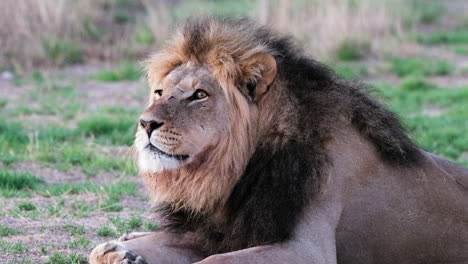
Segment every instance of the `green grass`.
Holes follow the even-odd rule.
[[[42,46],[48,60],[53,63],[57,65],[61,65],[72,64],[80,63],[84,61],[84,53],[83,49],[78,46],[78,45],[71,41],[58,38],[48,38],[43,41]]]
[[[90,247],[91,243],[92,242],[88,239],[84,237],[80,237],[78,238],[73,240],[68,243],[68,247],[73,248],[77,248],[86,249]]]
[[[17,172],[6,170],[0,170],[0,190],[10,190],[15,191],[27,189],[34,189],[40,185],[43,181],[27,172]]]
[[[413,92],[423,92],[435,89],[437,88],[437,86],[425,80],[425,79],[418,76],[410,76],[401,81],[400,88],[402,91],[410,93]]]
[[[0,237],[8,236],[12,236],[22,234],[24,233],[16,229],[12,228],[9,227],[4,225],[0,225]]]
[[[5,108],[8,103],[8,100],[3,98],[0,98],[0,109],[1,109]]]
[[[85,134],[87,136],[95,137],[97,141],[102,144],[125,145],[130,146],[133,142],[136,131],[136,115],[120,115],[105,113],[96,113],[81,119],[78,123],[78,131]]]
[[[65,194],[69,195],[85,193],[94,193],[100,195],[102,201],[96,205],[77,200],[72,201],[70,204],[71,210],[70,215],[77,217],[85,217],[90,213],[97,210],[108,212],[117,212],[123,210],[123,206],[119,205],[119,202],[126,196],[136,196],[138,185],[132,182],[123,181],[103,186],[90,182],[75,184],[58,184],[45,186],[41,187],[42,191],[38,193],[44,196],[61,196]],[[58,213],[63,206],[63,203],[58,203],[54,206],[48,206],[49,214],[54,215]],[[65,227],[71,232],[85,231],[83,230],[74,230],[71,225]]]
[[[0,239],[0,249],[5,253],[9,253],[13,254],[24,253],[29,251],[29,248],[25,245],[19,242],[15,243],[10,243],[5,240]]]
[[[427,151],[435,153],[446,157],[466,166],[468,165],[468,161],[460,159],[460,155],[464,152],[468,150],[468,139],[466,136],[466,131],[468,131],[468,110],[459,107],[446,112],[441,115],[436,117],[418,116],[410,117],[406,119],[406,124],[412,134],[421,147]]]
[[[85,142],[84,136],[94,138],[96,142],[101,144],[130,145],[132,144],[136,127],[135,122],[136,118],[136,114],[127,112],[127,114],[121,111],[116,111],[116,115],[112,115],[107,112],[103,115],[93,115],[80,121],[76,130],[71,129],[55,125],[34,127],[33,130],[24,128],[19,123],[11,122],[0,119],[0,148],[5,151],[0,152],[0,160],[7,165],[22,160],[35,160],[40,162],[45,166],[53,166],[61,170],[68,170],[76,166],[80,166],[84,173],[90,175],[94,175],[101,171],[118,171],[127,174],[136,174],[135,166],[129,157],[114,156],[112,153],[103,153],[96,150],[96,146]],[[32,143],[28,135],[36,135]],[[121,120],[117,120],[117,115],[122,116]]]
[[[89,20],[86,20],[81,23],[83,23],[83,27],[84,37],[86,39],[97,41],[101,40],[103,35],[104,34],[102,29],[93,21]]]
[[[459,55],[468,55],[468,45],[458,45],[454,47],[454,52]]]
[[[71,212],[72,216],[77,217],[86,217],[88,216],[90,212],[94,211],[96,208],[96,206],[86,201],[80,200],[73,200],[70,205],[71,209]]]
[[[111,82],[122,81],[126,80],[135,81],[140,79],[142,75],[142,69],[133,63],[126,62],[120,64],[112,70],[103,70],[98,72],[91,76],[91,79],[104,82]]]
[[[154,223],[147,222],[143,224],[145,225],[144,226],[143,230],[146,232],[156,231],[160,228],[159,227],[158,225]]]
[[[40,72],[36,72],[31,76],[31,81],[33,85],[37,86],[37,88],[28,93],[27,97],[23,98],[17,107],[9,111],[11,116],[33,115],[31,114],[42,115],[55,115],[66,120],[72,119],[83,107],[81,103],[77,98],[79,94],[73,86],[65,84],[57,83],[57,81],[49,78],[45,78]],[[31,103],[32,100],[35,103]]]
[[[358,63],[340,63],[334,66],[333,67],[333,68],[335,72],[339,77],[347,79],[360,79],[369,75],[368,69],[365,65]]]
[[[335,57],[340,60],[345,61],[353,61],[360,60],[367,56],[370,50],[370,45],[368,42],[349,39],[347,39],[342,42],[338,47],[335,52]]]
[[[63,198],[58,198],[54,203],[54,204],[49,205],[46,207],[48,214],[49,217],[58,217],[65,216],[64,211],[65,199]]]
[[[446,7],[441,2],[432,0],[412,0],[413,4],[417,6],[414,7],[417,12],[418,19],[420,23],[427,24],[431,24],[436,22],[443,16],[446,11]]]
[[[433,33],[421,35],[418,35],[416,39],[419,43],[424,44],[430,45],[443,44],[464,44],[468,43],[468,30],[456,30],[454,31],[441,31]]]
[[[103,225],[97,229],[96,233],[98,236],[109,237],[114,237],[116,236],[116,232],[113,229],[106,225]]]
[[[87,258],[81,254],[77,253],[71,253],[69,254],[60,252],[56,252],[50,256],[48,261],[44,263],[49,264],[83,264],[88,263]]]
[[[45,142],[52,144],[59,142],[72,142],[76,140],[78,136],[78,132],[72,129],[57,125],[51,125],[38,127],[40,128],[37,130],[38,134],[38,139],[39,141],[44,143]]]
[[[146,27],[142,27],[138,29],[135,34],[135,41],[140,44],[147,45],[151,45],[155,43],[155,39],[153,33]]]
[[[85,227],[81,225],[80,226],[76,226],[68,223],[68,224],[65,225],[65,227],[69,233],[69,234],[73,236],[80,235],[84,235],[85,233]]]
[[[468,165],[468,161],[461,159],[461,155],[468,150],[468,141],[465,135],[468,130],[468,108],[464,106],[468,100],[468,91],[467,87],[446,89],[447,88],[440,88],[421,77],[409,77],[402,81],[398,87],[393,87],[389,85],[377,85],[376,88],[379,94],[389,105],[392,110],[401,115],[402,118],[411,135],[420,146],[427,151],[436,153],[448,158],[462,165]],[[424,114],[424,109],[430,106],[434,106],[442,109],[441,114],[436,116],[428,116]]]
[[[113,217],[109,217],[109,221],[113,224],[119,234],[120,235],[127,234],[136,230],[143,226],[143,220],[141,216],[133,216],[130,218],[126,220],[121,218],[117,216]]]
[[[114,23],[115,22],[119,24],[125,24],[129,22],[131,18],[131,17],[128,11],[124,9],[116,9],[113,16]]]
[[[18,209],[22,210],[23,211],[33,211],[37,209],[35,205],[31,202],[27,201],[22,201],[17,204]]]
[[[113,171],[128,174],[134,174],[136,171],[134,164],[129,158],[118,157],[111,154],[99,153],[93,145],[75,144],[71,144],[65,143],[58,147],[46,145],[36,153],[35,158],[46,166],[53,166],[60,170],[66,171],[74,167],[80,167],[84,173],[91,176],[95,175],[100,171]]]
[[[389,60],[392,64],[392,71],[397,75],[401,77],[412,75],[422,75],[426,76],[437,75],[450,75],[454,71],[455,67],[452,63],[444,60],[437,60],[422,58],[412,57],[414,58],[398,58],[394,57]]]
[[[23,129],[20,123],[8,121],[0,117],[0,149],[3,151],[0,151],[0,160],[7,164],[14,162],[21,159],[22,153],[24,153],[29,140],[28,136]],[[0,173],[0,188],[1,186],[1,175]]]

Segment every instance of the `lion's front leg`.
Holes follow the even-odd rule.
[[[335,255],[329,255],[326,251],[319,247],[304,241],[304,242],[297,243],[293,246],[286,244],[279,244],[259,246],[222,254],[218,254],[210,256],[194,264],[280,264],[284,263],[307,264],[336,264],[336,260]]]
[[[164,232],[156,232],[152,233],[135,233],[123,236],[118,241],[110,241],[99,245],[90,253],[90,264],[151,264],[178,263],[182,264],[195,262],[202,259],[193,248],[189,237],[185,235],[175,235]]]

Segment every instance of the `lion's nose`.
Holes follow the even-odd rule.
[[[140,125],[147,131],[148,135],[149,136],[150,136],[152,132],[160,127],[165,123],[163,122],[158,122],[154,120],[148,120],[140,119]]]

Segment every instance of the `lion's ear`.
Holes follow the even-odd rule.
[[[265,53],[261,53],[255,55],[249,59],[244,69],[248,76],[251,76],[246,80],[244,80],[244,88],[247,95],[253,100],[257,101],[263,95],[267,92],[269,87],[275,79],[277,74],[277,66],[276,61],[272,55]]]

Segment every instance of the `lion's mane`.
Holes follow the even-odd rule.
[[[253,246],[283,241],[289,238],[307,202],[317,196],[326,181],[326,169],[333,165],[324,147],[340,127],[347,126],[353,127],[373,144],[384,162],[397,166],[407,166],[417,163],[420,158],[419,150],[406,135],[397,117],[369,95],[362,85],[338,79],[327,67],[308,57],[292,43],[291,39],[277,34],[248,20],[235,20],[206,18],[189,21],[182,30],[164,50],[151,58],[148,68],[149,82],[161,79],[177,66],[184,63],[199,63],[209,65],[220,82],[228,98],[239,96],[233,90],[258,76],[259,72],[246,69],[244,63],[250,57],[258,53],[268,53],[275,58],[277,65],[277,76],[266,97],[258,105],[258,119],[236,120],[243,129],[248,129],[250,121],[265,125],[257,129],[262,132],[246,134],[244,139],[229,140],[229,144],[253,145],[252,153],[247,152],[227,153],[217,158],[233,160],[237,165],[230,171],[226,168],[203,178],[203,171],[197,179],[209,185],[226,185],[215,190],[225,192],[219,197],[214,197],[204,189],[193,201],[199,200],[202,205],[208,200],[217,199],[216,210],[192,210],[188,207],[178,206],[183,198],[176,203],[170,200],[159,203],[159,210],[165,218],[164,228],[177,232],[196,232],[207,255],[231,251]],[[236,174],[239,167],[242,171],[238,176],[219,175],[215,173]],[[205,188],[192,182],[190,188]],[[230,101],[235,105],[240,99],[234,99]],[[249,113],[239,114],[239,118]],[[252,134],[257,138],[251,139]]]

